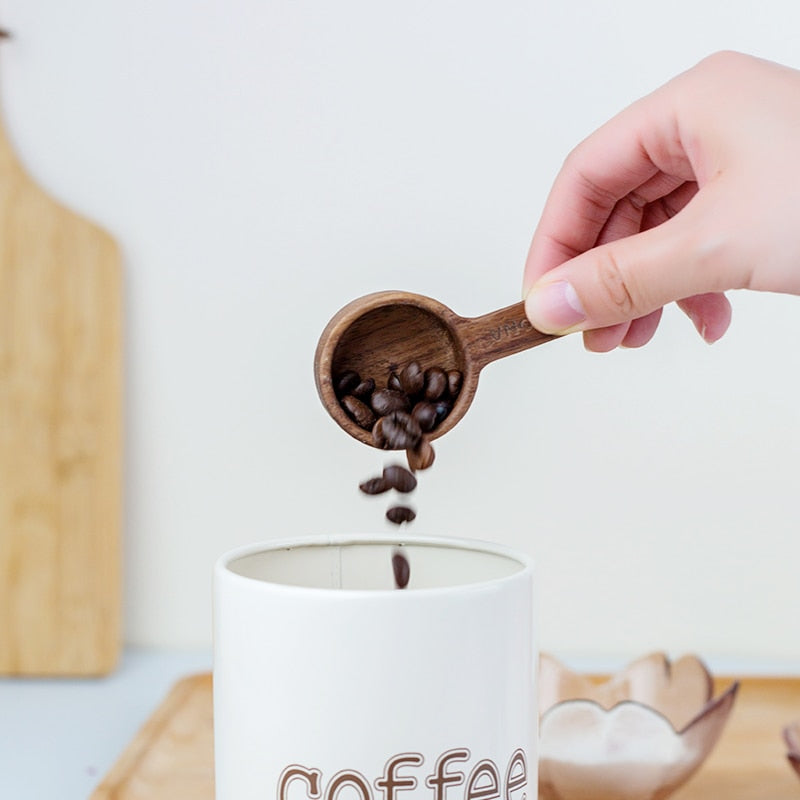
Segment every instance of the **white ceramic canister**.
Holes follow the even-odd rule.
[[[535,800],[537,791],[535,652],[533,609],[533,570],[530,558],[489,543],[446,538],[342,535],[266,542],[237,549],[221,557],[214,570],[214,712],[216,800]],[[405,590],[395,589],[392,556],[400,550],[410,565],[410,582]]]

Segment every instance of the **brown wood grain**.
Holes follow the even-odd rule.
[[[112,769],[91,796],[90,800],[214,800],[213,757],[212,680],[210,673],[186,677],[175,685],[162,703],[141,729]]]
[[[26,174],[0,128],[0,674],[31,675],[81,675],[107,673],[117,661],[120,636],[121,395],[121,294],[119,254],[111,236],[51,198]]]
[[[782,738],[782,729],[793,720],[800,718],[800,678],[750,678],[741,681],[739,695],[730,720],[715,750],[701,769],[688,783],[672,796],[676,800],[713,800],[720,797],[729,800],[797,800],[800,796],[800,781],[789,765],[786,756],[786,746]],[[716,683],[718,692],[731,681],[718,679]]]
[[[532,326],[525,315],[524,303],[520,302],[475,318],[461,318],[458,323],[459,331],[465,352],[469,353],[469,358],[481,369],[486,365],[494,361],[526,350],[557,338],[553,335],[543,333]]]
[[[213,749],[212,682],[209,674],[188,677],[177,684],[136,737],[89,800],[213,800]],[[800,796],[800,780],[788,763],[781,733],[783,727],[800,716],[800,678],[746,678],[741,680],[741,686],[733,713],[717,747],[697,774],[672,796],[676,800],[795,800]],[[733,678],[717,679],[717,694],[729,685]]]

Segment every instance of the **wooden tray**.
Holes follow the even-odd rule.
[[[177,683],[93,794],[89,800],[214,800],[213,770],[212,683],[210,673],[187,677]],[[718,746],[698,773],[672,797],[677,800],[799,800],[800,782],[788,763],[780,731],[787,723],[800,718],[800,679],[752,678],[743,680],[732,716]],[[731,679],[717,680],[718,687],[729,686]]]

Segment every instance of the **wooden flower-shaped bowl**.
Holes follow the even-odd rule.
[[[697,770],[718,741],[733,706],[739,683],[735,683],[714,700],[712,677],[699,658],[687,655],[671,663],[664,654],[654,653],[632,662],[627,668],[603,683],[573,672],[545,653],[540,656],[539,696],[540,709],[539,800],[660,800],[669,796]]]
[[[800,777],[800,720],[791,724],[784,729],[783,733],[787,748],[787,758],[790,764]]]

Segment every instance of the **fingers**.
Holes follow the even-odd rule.
[[[663,309],[660,308],[643,317],[633,320],[629,323],[622,323],[608,327],[584,331],[583,335],[584,345],[587,350],[598,353],[611,351],[620,345],[627,348],[635,348],[642,347],[650,341],[655,333],[661,318]]]
[[[583,334],[584,345],[586,349],[593,352],[602,353],[608,352],[618,347],[625,338],[628,332],[631,323],[626,322],[610,326],[586,331]]]
[[[648,343],[654,335],[660,322],[664,308],[658,308],[658,309],[643,317],[633,320],[630,325],[629,329],[621,343],[623,347],[632,348],[636,348],[641,347]]]
[[[704,190],[680,214],[646,231],[599,246],[547,272],[535,285],[526,299],[526,311],[533,325],[541,330],[552,333],[603,328],[645,316],[672,301],[722,291],[742,285],[735,247],[731,249],[729,232],[712,228],[707,221],[714,218],[708,211],[715,199]],[[715,300],[690,301],[687,307],[705,325],[707,336],[721,335],[726,325],[726,301]]]
[[[732,311],[730,303],[725,295],[720,293],[707,293],[686,298],[678,301],[678,305],[692,321],[699,334],[707,343],[713,343],[722,337],[729,327],[732,315]]]
[[[687,181],[672,191],[650,203],[644,211],[642,217],[641,230],[647,230],[665,222],[673,217],[682,210],[697,193],[698,187],[695,181]]]
[[[618,201],[593,246],[597,246],[656,226],[676,215],[697,193],[696,182],[680,182],[676,177],[659,174],[635,191]]]
[[[583,333],[584,346],[590,351],[599,353],[608,352],[619,346],[630,348],[639,348],[648,343],[655,334],[663,313],[663,307],[647,315],[633,320],[629,323],[621,323],[603,328],[588,330]],[[680,300],[677,304],[688,316],[703,339],[710,344],[721,338],[727,330],[731,322],[732,310],[728,299],[722,293],[708,293]]]
[[[694,172],[689,158],[680,145],[674,108],[669,87],[663,87],[655,93],[636,102],[581,143],[568,157],[554,183],[532,242],[525,269],[523,284],[524,292],[547,271],[595,246],[619,201],[626,197],[635,206],[643,208],[654,199],[664,196],[685,182],[694,180]]]

